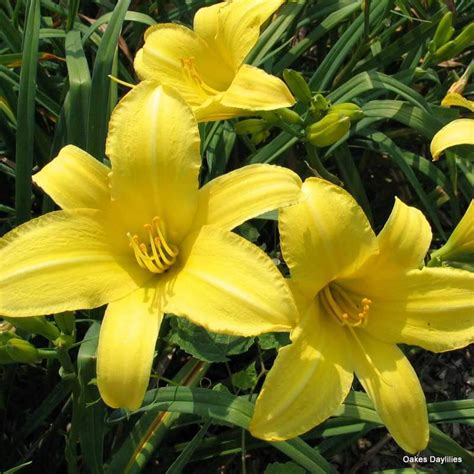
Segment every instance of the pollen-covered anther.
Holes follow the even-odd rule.
[[[372,300],[363,297],[358,305],[354,300],[356,296],[351,294],[338,285],[330,284],[320,293],[320,299],[323,309],[333,317],[338,324],[356,327],[364,326],[367,322],[368,317]]]
[[[153,220],[153,225],[145,224],[144,228],[147,234],[147,243],[140,242],[140,238],[136,235],[127,234],[129,241],[129,246],[133,249],[136,260],[140,267],[148,270],[153,273],[163,273],[171,267],[175,263],[178,253],[178,249],[173,245],[167,242],[165,235],[164,223],[156,216]]]

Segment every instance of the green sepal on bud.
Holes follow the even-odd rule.
[[[236,133],[240,135],[247,134],[251,135],[250,140],[253,144],[257,145],[267,139],[270,135],[269,129],[270,125],[265,116],[265,119],[248,119],[240,121],[235,125],[235,129]],[[277,119],[276,115],[272,115],[272,119],[276,121]]]
[[[36,347],[27,341],[19,338],[15,337],[8,340],[4,347],[8,355],[14,362],[27,363],[33,363],[39,360],[39,356]]]
[[[435,51],[432,58],[433,62],[439,62],[451,59],[455,56],[474,43],[474,22],[466,26],[460,34],[454,39],[446,43]]]
[[[288,86],[290,90],[297,99],[306,105],[310,105],[311,101],[312,95],[310,88],[303,76],[300,72],[290,69],[285,69],[283,73],[284,79]]]
[[[43,317],[33,317],[11,318],[4,317],[5,320],[9,322],[13,325],[18,328],[26,331],[32,334],[40,335],[44,337],[49,340],[53,340],[57,338],[60,334],[58,328],[54,324],[50,323]]]
[[[337,112],[331,112],[322,119],[306,128],[306,138],[311,144],[317,147],[326,147],[332,145],[340,139],[350,130],[351,122],[349,117]]]
[[[74,337],[70,335],[65,334],[61,334],[58,338],[56,338],[53,342],[54,345],[59,348],[63,348],[67,349],[68,348],[74,344]]]
[[[70,311],[59,313],[53,316],[58,327],[62,333],[69,335],[73,335],[75,332],[75,317],[74,312]]]
[[[281,108],[283,109],[278,109],[276,112],[281,119],[282,120],[290,124],[303,124],[303,120],[299,114],[294,111],[287,108]]]
[[[453,15],[451,11],[444,14],[437,27],[436,31],[432,40],[429,44],[429,51],[433,53],[439,48],[449,41],[452,37],[455,31],[452,25],[452,21]]]
[[[364,114],[361,108],[357,105],[353,103],[341,103],[330,106],[329,113],[337,112],[346,116],[349,117],[350,121],[353,122],[357,121],[363,118]]]
[[[312,111],[325,112],[329,109],[330,105],[330,103],[322,94],[318,93],[311,100],[311,109]]]
[[[260,132],[265,130],[268,128],[268,124],[266,120],[253,118],[251,119],[246,119],[238,122],[235,126],[235,130],[237,134],[251,134]]]

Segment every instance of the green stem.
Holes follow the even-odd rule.
[[[58,347],[56,351],[57,353],[57,357],[61,365],[63,372],[62,377],[70,381],[71,385],[73,406],[72,409],[72,416],[70,433],[66,443],[65,453],[68,465],[68,474],[77,474],[78,470],[77,463],[78,428],[82,412],[81,401],[81,389],[74,365],[66,348]]]
[[[320,177],[337,185],[341,186],[342,183],[339,178],[328,171],[324,166],[321,161],[315,148],[310,143],[306,142],[305,146],[307,153],[309,162],[312,168],[318,173]]]

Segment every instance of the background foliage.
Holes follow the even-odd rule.
[[[258,391],[279,347],[289,342],[287,336],[273,334],[247,339],[211,334],[182,319],[168,318],[163,326],[154,365],[154,374],[143,408],[133,415],[107,409],[99,398],[95,383],[95,353],[102,309],[50,318],[51,332],[17,326],[17,334],[40,349],[38,363],[0,365],[0,470],[7,472],[113,472],[253,472],[278,473],[329,472],[413,472],[383,428],[370,401],[357,384],[338,414],[299,439],[272,444],[254,439],[245,431],[252,413],[251,399]],[[462,111],[439,107],[450,85],[467,69],[473,48],[451,49],[446,55],[426,54],[440,20],[448,9],[453,10],[456,36],[473,21],[474,7],[470,0],[298,0],[287,3],[262,36],[246,61],[279,76],[288,67],[302,72],[314,93],[319,92],[333,102],[354,102],[361,106],[365,116],[335,145],[316,153],[302,144],[292,126],[274,126],[267,140],[257,144],[246,134],[235,134],[236,120],[201,125],[203,162],[202,184],[225,172],[250,163],[273,163],[287,166],[303,177],[319,174],[341,183],[359,202],[378,231],[391,210],[394,196],[423,210],[434,230],[433,249],[444,243],[474,195],[474,169],[467,149],[457,148],[434,165],[429,154],[429,140],[446,123],[458,117]],[[31,175],[55,156],[63,145],[73,143],[105,161],[104,145],[110,113],[127,88],[109,79],[109,74],[134,84],[133,57],[142,44],[144,30],[157,22],[180,22],[190,26],[196,9],[216,2],[209,0],[121,0],[114,2],[107,0],[0,0],[0,235],[18,224],[55,208],[52,202],[31,184]],[[462,456],[465,472],[474,472],[474,462],[468,450],[474,446],[471,349],[436,355],[415,348],[404,347],[422,380],[429,403],[431,436],[427,454]],[[284,270],[279,253],[275,212],[239,227],[238,232],[264,248]],[[456,472],[459,467],[437,465],[436,472]],[[472,83],[465,90],[466,97],[474,92]],[[416,473],[435,468],[427,464]],[[305,110],[300,102],[294,110]]]

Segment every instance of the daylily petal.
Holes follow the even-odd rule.
[[[220,53],[234,68],[238,68],[243,62],[247,55],[256,43],[260,34],[260,27],[286,0],[232,0],[198,10],[194,19],[194,29],[197,34],[206,40],[211,48],[217,49]]]
[[[378,250],[375,236],[365,215],[354,199],[343,189],[321,179],[309,178],[303,183],[302,190],[305,197],[300,203],[280,210],[279,223],[283,255],[293,278],[314,282],[314,293],[318,291],[329,282],[337,277],[353,274],[365,264]]]
[[[474,253],[474,200],[472,200],[464,215],[452,233],[445,245],[431,254],[431,258],[441,258],[442,260],[461,259],[467,254]]]
[[[122,407],[130,410],[139,409],[149,382],[155,346],[163,315],[160,308],[156,303],[155,288],[150,285],[144,288],[140,288],[124,298],[108,305],[102,324],[100,332],[97,356],[97,378],[99,391],[106,404],[114,408]]]
[[[448,92],[441,102],[441,106],[445,107],[456,106],[462,107],[474,112],[474,102],[467,99],[460,94],[455,92]]]
[[[221,176],[211,181],[199,190],[199,202],[194,227],[206,224],[215,225],[228,230],[232,229],[249,219],[269,211],[275,209],[295,203],[301,196],[301,179],[289,169],[277,166],[261,164],[255,164],[244,167]]]
[[[63,209],[89,208],[94,209],[104,209],[110,204],[110,191],[108,187],[108,175],[110,169],[81,149],[71,144],[61,149],[59,155],[33,176],[33,181],[38,185]]]
[[[439,352],[461,348],[474,341],[474,274],[467,271],[450,268],[425,268],[421,270],[413,270],[399,277],[385,278],[383,274],[376,274],[358,282],[358,288],[366,288],[366,295],[372,300],[366,330],[376,337],[386,341],[416,345],[435,352]]]
[[[203,102],[213,91],[206,91],[206,86],[214,89],[214,93],[227,89],[233,79],[235,71],[228,67],[219,55],[209,47],[207,43],[191,30],[183,26],[174,24],[161,24],[150,27],[147,31],[145,37],[145,46],[137,53],[134,63],[135,70],[141,79],[153,79],[177,89],[190,105],[195,106]],[[198,78],[204,82],[204,89],[200,88]],[[186,61],[190,67],[186,67]]]
[[[349,352],[347,350],[347,339],[343,328],[321,314],[316,304],[312,304],[303,317],[300,324],[291,334],[292,343],[280,349],[277,357],[266,379],[256,403],[254,414],[250,426],[251,435],[271,441],[280,441],[298,436],[327,419],[342,404],[350,389],[353,378],[353,371]]]
[[[376,259],[377,268],[381,271],[404,271],[421,267],[428,250],[432,237],[431,227],[421,211],[413,207],[408,206],[397,198],[390,216],[382,230],[377,237],[380,252]],[[374,272],[379,271],[374,269]]]
[[[262,70],[250,65],[243,65],[238,71],[236,76],[229,88],[224,94],[221,103],[225,106],[239,108],[246,110],[259,111],[272,110],[286,107],[290,107],[296,102],[285,83],[278,78],[269,74]]]
[[[377,412],[397,443],[405,450],[410,453],[415,453],[426,448],[429,437],[429,431],[426,401],[419,381],[416,374],[408,360],[395,345],[384,343],[364,334],[360,331],[354,330],[354,340],[351,345],[356,374],[375,406]]]
[[[213,332],[245,336],[254,336],[265,332],[290,330],[296,319],[296,309],[290,292],[282,276],[267,255],[257,247],[239,236],[212,226],[203,226],[197,235],[187,237],[181,247],[181,267],[177,264],[172,268],[166,296],[167,301],[165,311],[183,316]]]
[[[220,94],[210,97],[200,105],[196,107],[193,107],[193,111],[198,122],[204,122],[221,120],[225,120],[239,116],[244,116],[253,113],[249,111],[244,111],[240,108],[224,106],[221,102],[224,93],[220,93]]]
[[[197,206],[198,175],[201,162],[200,155],[200,141],[197,125],[190,108],[176,92],[150,81],[144,81],[127,94],[114,111],[110,123],[106,151],[112,163],[111,192],[119,207],[123,208],[122,216],[131,222],[130,227],[136,226],[141,227],[157,216],[164,222],[170,239],[173,243],[178,244],[189,229]]]
[[[101,211],[82,209],[53,212],[23,224],[6,235],[0,241],[0,314],[7,316],[28,316],[55,313],[68,310],[94,308],[124,296],[134,290],[152,275],[148,272],[142,271],[136,263],[132,253],[121,253],[109,236],[104,225],[106,217]]]
[[[437,160],[443,151],[453,146],[464,144],[474,145],[474,119],[458,119],[449,123],[438,131],[433,138],[430,146],[430,150],[434,160]]]

